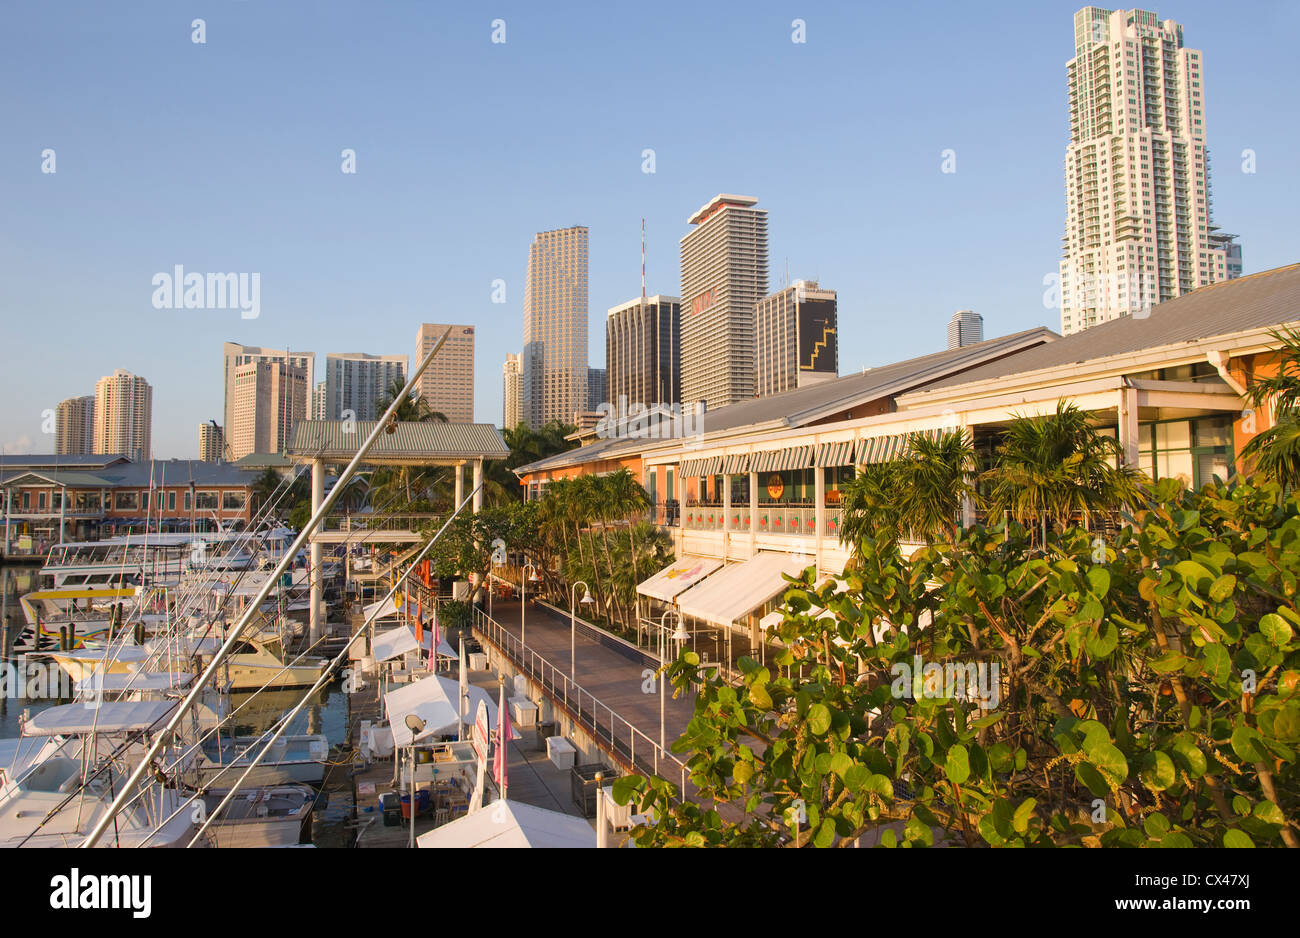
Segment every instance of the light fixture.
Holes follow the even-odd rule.
[[[535,569],[533,569],[528,579],[530,583],[531,582],[540,582],[540,577],[538,577]]]
[[[592,604],[595,602],[588,589],[584,589],[584,595],[580,601],[583,604]]]
[[[685,641],[690,639],[690,634],[685,630],[684,625],[679,619],[678,621],[677,630],[672,634],[672,639],[676,641]]]

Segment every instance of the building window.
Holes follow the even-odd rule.
[[[114,493],[114,498],[113,502],[114,510],[120,511],[125,510],[139,510],[139,497],[137,492],[131,491],[120,491]]]
[[[223,493],[222,502],[222,506],[223,510],[232,511],[242,511],[245,506],[245,494],[241,492],[228,491]]]
[[[219,506],[219,492],[215,491],[198,491],[196,495],[195,505],[198,510],[216,510]]]

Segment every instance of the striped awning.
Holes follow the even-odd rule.
[[[750,454],[746,453],[740,454],[731,454],[724,457],[722,473],[727,475],[740,474],[749,472]]]
[[[854,448],[854,440],[832,443],[825,443],[818,446],[815,461],[815,467],[825,467],[848,466],[853,464]]]
[[[856,464],[870,464],[887,462],[902,456],[909,451],[911,438],[919,436],[937,441],[945,432],[941,427],[907,433],[858,440]]]
[[[715,456],[696,459],[684,460],[681,465],[681,477],[699,477],[716,475],[721,471],[722,457]]]
[[[809,468],[812,464],[813,446],[807,445],[785,449],[762,452],[755,455],[751,471],[758,473],[775,472],[798,469]]]
[[[901,456],[905,448],[906,434],[899,434],[859,440],[857,453],[855,459],[856,464],[869,464],[884,463]]]

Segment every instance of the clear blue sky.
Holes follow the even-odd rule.
[[[196,3],[6,3],[0,23],[0,300],[4,329],[0,441],[8,452],[52,452],[40,415],[119,367],[145,376],[154,387],[153,446],[157,457],[196,457],[198,422],[222,417],[222,342],[301,348],[325,352],[411,353],[421,320],[477,324],[476,419],[501,421],[501,362],[520,347],[527,247],[534,231],[579,224],[590,227],[590,342],[592,365],[604,364],[604,311],[640,292],[640,218],[647,218],[649,291],[678,293],[678,247],[690,214],[719,191],[755,195],[769,212],[771,277],[814,278],[839,291],[842,373],[941,349],[952,310],[972,307],[984,316],[986,337],[1059,321],[1042,303],[1043,277],[1056,271],[1064,219],[1063,163],[1068,131],[1065,64],[1072,54],[1072,14],[1082,3],[969,4],[671,3],[634,4],[203,1]],[[1300,260],[1300,139],[1297,4],[1183,0],[1154,9],[1183,24],[1187,45],[1204,50],[1216,224],[1241,234],[1247,273]],[[179,263],[188,270],[261,273],[261,317],[243,321],[236,310],[153,309],[151,277]],[[357,174],[340,172],[342,149],[356,149]],[[191,43],[192,18],[206,19],[206,45]],[[943,149],[957,151],[957,173],[939,172]],[[43,149],[56,150],[57,174],[40,173]],[[491,304],[493,279],[507,281],[507,304]],[[1257,151],[1257,173],[1241,173],[1240,152]],[[794,18],[806,20],[807,43],[790,42]],[[490,42],[495,17],[506,19],[506,44]],[[656,150],[656,174],[640,171],[645,147]]]

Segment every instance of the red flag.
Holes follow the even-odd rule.
[[[417,600],[417,613],[415,619],[415,636],[418,644],[422,646],[424,633],[422,619],[422,600]]]

